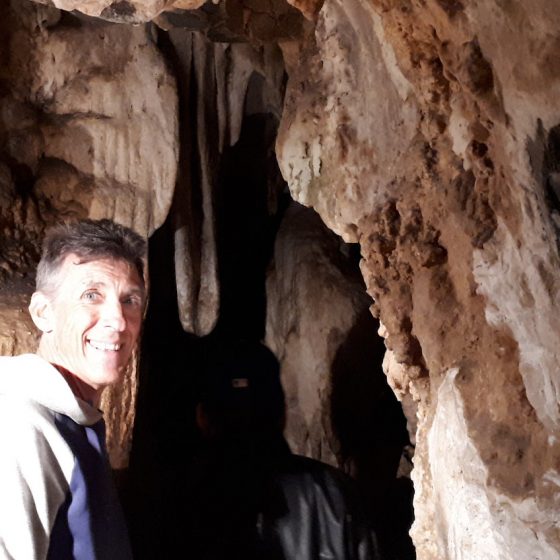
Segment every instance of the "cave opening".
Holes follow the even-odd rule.
[[[203,195],[198,184],[204,171],[197,155],[197,127],[209,125],[194,108],[204,92],[195,75],[193,62],[181,59],[178,38],[160,32],[159,44],[169,61],[175,59],[182,115],[180,169],[177,190],[168,218],[149,240],[150,296],[142,341],[138,403],[129,468],[123,479],[122,490],[136,558],[170,558],[188,549],[188,529],[184,504],[189,498],[185,477],[201,443],[195,420],[198,387],[208,353],[233,340],[264,341],[279,357],[287,401],[287,439],[293,451],[324,461],[343,469],[357,481],[366,511],[376,531],[384,557],[405,560],[416,557],[408,532],[413,519],[410,473],[412,449],[405,416],[388,383],[381,366],[385,350],[382,338],[376,334],[380,326],[369,310],[371,303],[359,270],[360,245],[346,243],[326,227],[314,211],[294,203],[278,169],[274,148],[280,115],[267,102],[269,85],[261,73],[253,71],[246,84],[238,140],[213,153],[211,160],[217,165],[212,195],[219,291],[219,312],[212,330],[202,335],[185,332],[178,307],[176,232],[187,219],[181,213],[188,193],[194,234],[202,235],[204,218],[192,211],[193,206],[203,207]],[[297,341],[294,345],[292,325],[284,332],[285,323],[296,320]],[[307,364],[306,346],[317,347]],[[306,301],[316,282],[316,295]],[[211,131],[205,137],[217,141]],[[313,336],[324,341],[316,345]]]

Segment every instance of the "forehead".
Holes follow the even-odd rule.
[[[125,260],[108,258],[103,258],[84,261],[78,256],[74,254],[70,254],[64,260],[59,270],[60,285],[82,285],[99,284],[111,286],[117,286],[124,289],[136,289],[144,291],[142,278],[141,279],[135,266]]]

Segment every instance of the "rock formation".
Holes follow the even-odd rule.
[[[419,559],[555,559],[560,553],[560,403],[557,342],[558,318],[560,195],[560,66],[559,11],[552,0],[530,2],[435,0],[218,1],[160,0],[48,0],[38,4],[17,0],[0,8],[1,147],[0,182],[2,353],[27,350],[35,338],[23,311],[43,227],[63,216],[111,216],[149,236],[165,219],[174,195],[199,217],[199,231],[176,230],[177,281],[183,325],[196,332],[209,332],[217,313],[211,191],[212,162],[225,142],[234,142],[248,77],[258,67],[279,97],[283,89],[278,63],[262,64],[269,45],[280,45],[289,78],[277,144],[277,158],[294,200],[316,209],[326,225],[348,242],[360,243],[362,273],[388,348],[385,365],[389,383],[418,422],[413,476],[416,488],[414,538]],[[177,108],[187,98],[184,78],[195,76],[197,91],[198,136],[185,137],[179,130],[193,122]],[[200,167],[201,206],[190,205],[192,156]],[[132,421],[120,415],[111,422],[115,432]],[[126,453],[128,427],[115,437]],[[178,160],[183,174],[175,190]],[[125,399],[133,410],[133,388]],[[177,54],[179,65],[171,60],[169,47]],[[271,340],[278,335],[271,317]]]
[[[544,2],[527,11],[519,5],[482,3],[468,7],[458,2],[331,2],[324,3],[313,35],[290,74],[286,108],[278,144],[279,162],[296,200],[314,206],[328,225],[348,240],[361,242],[363,274],[386,332],[388,377],[398,395],[411,394],[418,403],[418,427],[414,477],[416,489],[414,538],[419,558],[557,558],[560,548],[558,533],[558,381],[554,337],[558,331],[555,295],[558,281],[556,165],[558,112],[553,101],[558,93],[556,23],[549,17],[550,5]]]
[[[282,364],[282,377],[287,399],[287,427],[288,441],[293,451],[336,465],[339,452],[337,439],[332,433],[331,414],[332,365],[339,349],[370,303],[359,278],[352,277],[352,269],[336,237],[326,229],[317,215],[305,208],[295,204],[286,212],[276,239],[273,266],[267,279],[267,309],[266,344],[271,348]]]

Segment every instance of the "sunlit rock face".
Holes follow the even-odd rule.
[[[3,355],[34,351],[38,335],[28,316],[27,303],[33,289],[35,268],[45,227],[67,218],[81,217],[100,218],[108,217],[132,228],[146,237],[159,227],[167,215],[171,203],[177,170],[178,149],[177,102],[175,83],[147,28],[118,26],[101,21],[82,20],[53,8],[22,1],[0,6],[1,47],[0,182],[0,254],[1,309],[0,349]],[[136,376],[132,367],[123,387],[105,393],[103,406],[112,410],[109,426],[109,448],[115,466],[123,466],[127,459],[135,408]]]
[[[550,2],[531,3],[531,8],[509,3],[413,2],[341,2],[325,1],[313,37],[299,50],[299,60],[290,69],[286,108],[277,148],[282,171],[296,200],[315,207],[330,228],[362,245],[362,271],[384,326],[389,355],[385,362],[392,386],[401,397],[411,395],[418,403],[418,426],[414,476],[416,487],[414,538],[419,558],[504,559],[557,558],[560,553],[559,517],[559,389],[557,344],[558,322],[558,132],[558,13]]]

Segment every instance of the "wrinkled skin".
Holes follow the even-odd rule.
[[[63,263],[59,275],[60,280],[53,294],[37,292],[33,295],[30,307],[32,318],[43,333],[38,353],[74,379],[75,383],[74,390],[86,400],[97,404],[104,388],[121,381],[137,341],[141,326],[145,298],[143,283],[134,267],[125,261],[108,259],[81,262],[76,255],[69,255]]]

